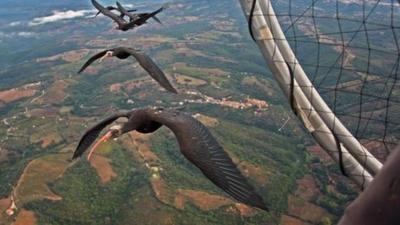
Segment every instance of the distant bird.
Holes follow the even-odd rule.
[[[6,214],[9,216],[13,216],[18,209],[15,202],[16,198],[15,197],[15,188],[14,186],[10,186],[12,187],[12,191],[10,197],[11,204],[7,210],[6,209]]]
[[[122,47],[118,47],[116,48],[108,49],[100,52],[96,54],[89,59],[87,61],[81,68],[78,72],[79,74],[83,71],[91,64],[99,58],[100,63],[103,59],[110,57],[116,57],[119,59],[125,59],[132,55],[136,59],[143,69],[145,69],[151,77],[159,83],[162,87],[171,92],[177,93],[176,89],[171,85],[166,76],[163,72],[155,63],[151,58],[144,54],[139,51],[132,48]]]
[[[253,187],[249,184],[228,155],[204,125],[189,115],[178,111],[174,109],[166,109],[158,107],[151,107],[147,108],[136,109],[130,112],[112,115],[94,126],[87,131],[79,142],[78,146],[73,155],[73,159],[81,156],[91,145],[97,138],[104,128],[121,117],[128,118],[128,121],[120,125],[113,126],[92,148],[88,156],[88,160],[97,147],[99,143],[118,137],[124,134],[135,130],[141,133],[152,133],[164,125],[171,129],[175,135],[179,144],[181,153],[191,162],[202,171],[202,173],[216,185],[234,198],[242,203],[268,211],[263,199],[255,192]]]
[[[120,12],[120,13],[119,17],[122,18],[126,15],[119,10],[118,9],[117,7],[112,6],[108,6],[104,8],[106,8],[106,9],[111,11],[116,10],[119,12]],[[136,9],[130,9],[125,11],[129,12],[134,12],[138,10]],[[94,17],[96,17],[101,13],[99,10]]]
[[[141,18],[149,15],[149,13],[136,13],[134,14],[130,13],[130,11],[126,9],[117,1],[116,4],[118,8],[118,11],[120,11],[122,15],[123,14],[129,17],[130,18],[130,22]],[[160,24],[162,24],[162,22],[154,15],[152,18],[157,22]]]
[[[147,20],[153,17],[159,13],[164,9],[163,7],[153,12],[138,18],[129,22],[128,22],[116,14],[112,12],[98,3],[96,0],[91,0],[91,1],[95,8],[101,12],[101,13],[115,21],[117,24],[116,30],[117,29],[122,31],[126,31],[142,25],[146,23]]]

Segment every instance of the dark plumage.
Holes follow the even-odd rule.
[[[118,9],[117,7],[112,6],[108,6],[106,7],[105,8],[111,11],[116,10],[119,12],[120,12],[120,13],[119,17],[122,18],[126,15],[119,10]],[[130,13],[130,12],[134,12],[138,10],[136,9],[128,9],[130,10],[125,10]],[[95,15],[94,17],[96,17],[101,13],[99,10]]]
[[[123,14],[129,17],[130,21],[133,21],[149,15],[149,13],[136,13],[134,14],[130,13],[130,11],[126,9],[117,1],[116,4],[118,8],[119,11]],[[157,22],[161,24],[163,23],[154,15],[152,18]]]
[[[78,147],[74,153],[73,158],[80,157],[91,145],[105,127],[121,117],[129,118],[122,126],[112,128],[100,141],[106,141],[106,139],[117,137],[125,133],[135,130],[142,133],[150,133],[155,131],[163,125],[167,126],[175,135],[179,144],[181,153],[191,162],[202,171],[202,173],[216,185],[237,200],[245,204],[268,211],[263,199],[258,195],[237,168],[230,157],[223,149],[205,126],[191,116],[175,110],[154,107],[150,108],[136,109],[130,112],[113,115],[97,124],[86,132],[79,143]],[[94,147],[89,154],[96,148]]]
[[[123,30],[121,31],[126,31],[142,25],[149,19],[153,17],[164,9],[163,7],[153,12],[143,16],[129,22],[126,21],[122,18],[116,14],[115,14],[103,6],[99,4],[96,0],[91,0],[92,3],[96,9],[106,16],[110,18],[115,21],[117,25],[116,29]]]
[[[81,68],[78,72],[79,74],[83,71],[91,64],[98,59],[102,60],[103,59],[109,57],[116,57],[119,59],[125,59],[132,55],[136,59],[143,69],[145,69],[151,77],[159,83],[162,87],[171,92],[177,93],[176,89],[171,85],[166,76],[163,72],[155,63],[151,58],[144,54],[132,48],[120,47],[116,47],[118,48],[108,49],[103,51],[96,54],[89,59],[87,61]]]

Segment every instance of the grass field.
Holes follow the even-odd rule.
[[[61,142],[63,139],[61,135],[59,133],[57,129],[54,125],[49,123],[39,128],[39,129],[44,132],[37,132],[33,133],[30,137],[30,142],[34,144],[39,143],[40,143],[41,148],[46,148],[53,144],[57,144]]]
[[[100,178],[102,184],[108,183],[110,181],[114,178],[118,176],[117,175],[113,169],[110,163],[110,159],[107,158],[101,155],[95,154],[94,154],[90,160],[90,162],[91,166],[95,168],[97,173]]]
[[[25,169],[19,180],[15,190],[16,194],[16,201],[17,205],[23,205],[31,201],[45,199],[57,201],[63,199],[56,194],[49,188],[48,183],[54,182],[57,178],[61,177],[70,164],[69,160],[72,154],[63,153],[65,154],[54,154],[41,157],[30,162]]]
[[[176,74],[174,75],[176,80],[179,85],[199,86],[205,85],[207,82],[203,80],[199,79],[184,75]]]
[[[38,98],[35,102],[36,103],[41,105],[48,104],[59,104],[66,98],[68,94],[66,92],[67,87],[69,86],[71,81],[69,80],[56,80],[44,94],[44,95]]]
[[[18,215],[15,219],[15,221],[11,224],[14,225],[37,225],[37,219],[34,213],[30,211],[23,209],[18,213]]]

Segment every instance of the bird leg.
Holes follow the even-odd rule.
[[[89,153],[87,157],[87,160],[90,160],[91,156],[97,148],[102,142],[106,142],[113,137],[113,135],[114,131],[112,130],[108,132],[101,138],[101,139],[94,144]]]

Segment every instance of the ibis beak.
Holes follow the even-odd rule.
[[[100,139],[100,140],[95,143],[91,149],[87,157],[87,160],[90,160],[91,156],[97,148],[101,143],[106,142],[113,137],[113,132],[112,130],[108,132],[101,138]]]

